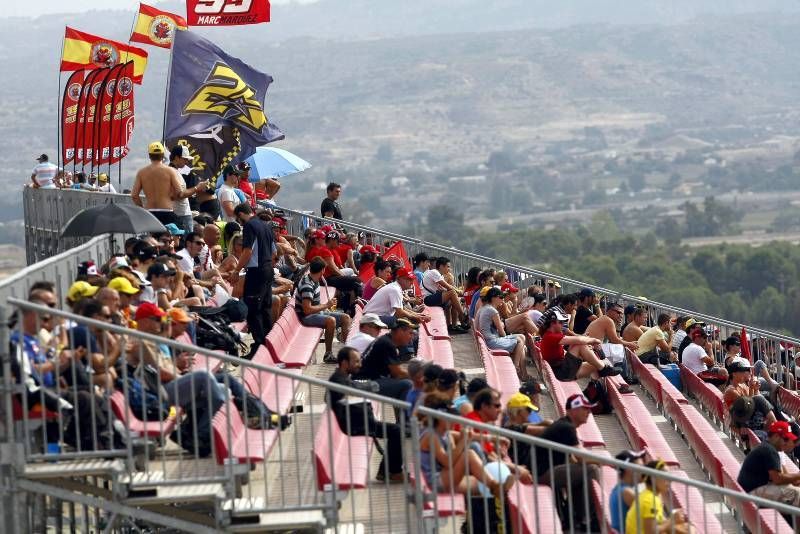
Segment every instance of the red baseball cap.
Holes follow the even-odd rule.
[[[145,302],[140,304],[136,310],[135,316],[135,320],[137,321],[148,318],[161,319],[167,315],[167,313],[155,304],[151,302]]]
[[[768,430],[768,434],[778,434],[781,438],[792,441],[796,441],[798,439],[796,435],[792,433],[789,423],[784,421],[776,421],[770,425]]]
[[[376,248],[374,246],[370,245],[365,245],[361,247],[360,252],[361,253],[368,253],[377,254],[378,252]]]
[[[334,229],[333,225],[328,224],[321,227],[321,231],[327,233]]]
[[[515,293],[519,291],[519,288],[515,286],[511,283],[510,282],[506,282],[502,284],[501,289],[504,293],[509,293],[507,292]]]
[[[324,231],[320,230],[316,230],[311,234],[311,238],[314,239],[325,239],[326,235]]]
[[[581,408],[585,408],[590,409],[596,406],[596,403],[592,403],[582,394],[576,394],[569,396],[566,402],[566,410]]]
[[[405,268],[399,268],[396,272],[396,277],[397,279],[402,278],[414,279],[414,275],[409,269]]]

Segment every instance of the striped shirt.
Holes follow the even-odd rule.
[[[58,169],[56,165],[49,162],[43,162],[36,165],[33,170],[33,174],[40,187],[47,188],[54,187],[54,182]]]
[[[312,305],[319,305],[321,301],[320,298],[320,287],[319,283],[315,281],[308,275],[307,275],[302,278],[297,287],[295,298],[295,310],[300,318],[304,317],[303,308],[303,299],[310,299]]]

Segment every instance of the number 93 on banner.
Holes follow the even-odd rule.
[[[270,21],[270,5],[268,0],[187,0],[187,22],[189,26],[223,26],[265,23]]]

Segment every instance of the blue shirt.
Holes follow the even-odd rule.
[[[411,404],[411,408],[407,412],[407,417],[411,418],[411,413],[414,409],[417,402],[419,398],[423,391],[412,388],[407,394],[405,401]]]
[[[24,356],[28,358],[31,364],[42,364],[48,362],[47,354],[41,352],[37,337],[25,333],[22,337],[22,349]],[[55,376],[53,372],[47,372],[42,375],[37,372],[35,368],[31,365],[31,373],[34,379],[37,383],[46,387],[56,387]],[[20,332],[16,331],[11,334],[10,342],[19,345],[20,341]]]
[[[622,497],[622,491],[626,488],[632,487],[628,484],[618,483],[612,490],[609,497],[609,502],[611,518],[611,526],[618,532],[623,532],[626,518],[629,507],[624,501]]]

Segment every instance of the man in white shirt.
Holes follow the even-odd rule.
[[[346,346],[356,349],[361,354],[378,336],[382,328],[389,328],[377,315],[370,313],[366,313],[361,318],[359,324],[359,332],[347,339]]]
[[[99,185],[98,192],[117,193],[114,187],[109,180],[108,174],[104,173],[100,173],[98,176],[98,181]]]
[[[217,194],[220,205],[222,219],[228,222],[232,222],[236,220],[234,209],[239,203],[239,198],[234,189],[238,186],[239,180],[239,171],[232,165],[227,165],[223,171],[224,184],[219,189]]]
[[[55,180],[58,170],[57,166],[49,162],[49,157],[45,154],[41,154],[37,159],[38,163],[34,168],[31,177],[31,179],[35,188],[51,189],[55,188],[54,180]]]
[[[705,348],[707,341],[707,333],[704,328],[698,328],[691,332],[692,343],[684,350],[682,358],[682,364],[693,373],[698,375],[703,381],[711,383],[717,386],[721,386],[727,382],[728,375],[726,369],[716,366],[713,358],[709,356]]]
[[[399,268],[396,273],[396,281],[380,287],[367,304],[364,310],[364,314],[371,313],[379,316],[381,320],[391,328],[398,318],[404,317],[415,322],[426,322],[430,320],[429,315],[414,312],[403,307],[403,291],[410,289],[413,284],[414,273],[405,268]]]
[[[435,265],[423,274],[421,285],[425,306],[440,307],[445,310],[450,333],[462,333],[468,329],[464,311],[460,304],[458,289],[447,282],[444,277],[450,272],[450,259],[443,257],[435,258]],[[465,323],[463,327],[458,323],[463,319]]]

